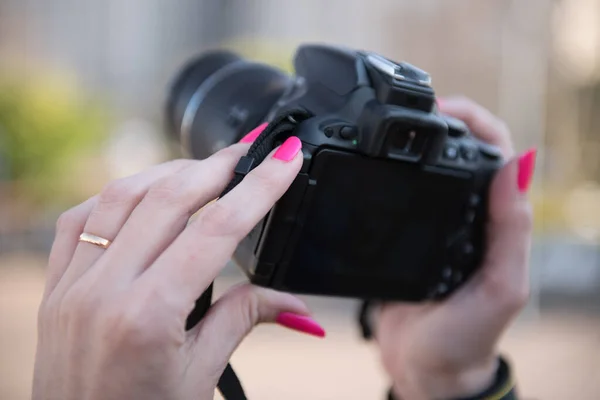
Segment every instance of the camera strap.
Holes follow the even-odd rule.
[[[245,176],[263,161],[276,146],[292,136],[298,124],[304,120],[309,118],[313,115],[303,109],[292,109],[283,112],[273,119],[265,129],[253,143],[245,156],[240,159],[234,171],[234,176],[222,193],[219,198],[224,196],[242,181]],[[242,385],[229,362],[225,368],[218,382],[217,386],[225,400],[247,400]],[[192,328],[207,314],[212,302],[213,282],[196,302],[195,307],[188,317],[186,323],[186,331]]]

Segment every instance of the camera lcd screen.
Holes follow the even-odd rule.
[[[324,151],[317,156],[311,176],[318,182],[307,213],[286,281],[301,292],[303,286],[331,291],[333,287],[339,287],[341,292],[349,286],[386,284],[417,291],[429,282],[430,274],[439,268],[447,236],[460,226],[464,202],[472,183],[470,179],[451,174],[443,175],[438,172],[426,172],[417,164],[397,161],[369,159],[353,154]]]

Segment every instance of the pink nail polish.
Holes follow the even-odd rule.
[[[325,337],[325,330],[315,321],[310,317],[292,313],[284,312],[280,313],[276,320],[277,323],[287,328],[319,337]]]
[[[267,121],[252,130],[240,140],[240,143],[251,143],[255,141],[268,125]]]
[[[287,139],[274,154],[273,158],[284,161],[291,161],[298,153],[302,149],[302,144],[299,138],[294,136]]]
[[[519,157],[518,164],[518,188],[521,193],[525,193],[529,189],[532,179],[535,167],[536,155],[537,149],[531,149]]]
[[[444,101],[443,99],[437,98],[436,101],[437,107],[439,108],[443,107]]]

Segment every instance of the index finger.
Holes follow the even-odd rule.
[[[222,198],[206,206],[171,245],[163,252],[152,266],[140,277],[141,283],[147,285],[165,284],[167,290],[173,290],[183,294],[186,302],[193,303],[196,299],[214,280],[229,260],[239,243],[264,217],[289,187],[297,175],[302,165],[301,143],[298,138],[292,137],[247,175],[241,182]]]
[[[461,120],[466,124],[473,135],[486,142],[493,145],[498,146],[501,150],[505,159],[511,158],[514,154],[514,150],[510,131],[506,123],[494,115],[488,110],[480,105],[469,99],[464,97],[449,97],[451,98],[438,99],[438,109],[442,113]]]

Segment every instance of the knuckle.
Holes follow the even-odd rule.
[[[496,117],[496,120],[497,130],[501,135],[507,137],[505,138],[510,138],[511,136],[511,131],[509,126],[508,123],[504,120],[500,118]]]
[[[489,137],[493,138],[499,136],[499,132],[497,128],[497,124],[496,117],[490,112],[482,106],[477,104],[470,105],[470,117],[471,117],[469,122],[472,126],[475,134],[485,137]]]
[[[506,148],[512,148],[512,134],[509,126],[507,122],[495,116],[491,116],[494,120],[494,124],[491,130],[491,134],[495,137],[498,142],[503,144]]]
[[[222,162],[232,164],[232,168],[238,162],[240,158],[246,154],[247,150],[244,145],[239,143],[235,143],[235,144],[225,147],[217,151],[214,155],[209,158],[214,159],[218,159]]]
[[[75,209],[71,209],[61,214],[58,218],[56,224],[56,233],[64,232],[68,232],[73,230],[77,230],[81,224],[79,216]]]
[[[98,297],[92,294],[88,288],[82,288],[75,286],[65,293],[59,304],[58,316],[62,323],[78,323],[90,318],[99,307],[99,301]]]
[[[519,204],[515,209],[512,215],[511,224],[520,232],[527,233],[531,233],[533,229],[534,225],[533,209],[529,202],[524,202]]]
[[[479,107],[476,102],[469,97],[462,95],[457,95],[459,96],[452,97],[451,100],[454,104],[462,113],[469,117],[476,115]]]
[[[529,285],[523,285],[514,291],[511,297],[512,301],[508,304],[513,307],[512,308],[516,310],[520,310],[528,304],[531,297],[531,291]]]
[[[179,158],[181,159],[175,159],[167,162],[168,165],[172,166],[176,169],[183,169],[187,167],[191,166],[198,162],[197,160],[187,159],[183,159]]]
[[[104,313],[102,320],[102,324],[107,332],[111,332],[111,336],[115,344],[120,345],[125,345],[129,346],[133,344],[139,344],[146,341],[145,326],[140,314],[136,310],[129,307],[121,307],[113,306]]]
[[[467,97],[461,97],[459,101],[460,106],[463,110],[464,115],[466,124],[469,124],[474,131],[478,131],[482,129],[482,126],[486,126],[489,125],[491,114],[488,110],[473,100]]]
[[[116,302],[102,315],[102,324],[110,334],[115,345],[121,347],[154,347],[165,344],[171,338],[181,344],[184,340],[184,334],[175,329],[168,330],[177,325],[168,323],[176,320],[177,314],[172,308],[164,307],[164,300],[156,297],[156,293],[152,292],[147,295],[139,295],[125,299],[126,307],[120,302]],[[152,310],[147,304],[152,304]],[[159,319],[163,323],[156,323]]]
[[[529,287],[525,285],[521,285],[516,287],[513,285],[505,285],[503,293],[499,298],[499,302],[503,305],[506,310],[512,313],[519,311],[526,306],[529,301],[530,297],[530,292]]]
[[[106,185],[100,194],[98,205],[101,208],[115,204],[121,204],[132,200],[138,197],[140,195],[135,190],[131,182],[126,179],[119,179],[111,182]]]
[[[251,285],[246,284],[242,284],[227,294],[226,302],[227,312],[233,320],[239,321],[230,328],[235,329],[234,336],[243,336],[248,332],[256,325],[266,319],[267,315],[266,311],[260,309],[265,307],[261,297]]]
[[[179,175],[175,174],[165,178],[161,179],[151,186],[147,193],[146,198],[154,202],[163,203],[169,205],[177,204],[183,201],[185,197],[185,180]]]
[[[230,160],[235,161],[241,156],[239,149],[233,146],[228,146],[221,149],[215,153],[212,157],[217,158],[222,158]]]
[[[200,213],[197,226],[204,234],[215,237],[230,236],[236,236],[236,234],[239,229],[240,220],[238,218],[238,212],[231,207],[227,206],[220,202],[217,201],[210,204]]]
[[[484,287],[488,297],[493,299],[495,303],[499,305],[503,309],[511,313],[521,310],[528,302],[530,298],[530,288],[527,279],[525,279],[521,282],[516,282],[499,275],[500,274],[487,274]]]
[[[510,289],[508,282],[496,273],[487,273],[485,277],[483,287],[488,298],[492,299],[496,302],[500,299],[504,299],[508,297],[507,294]]]
[[[239,296],[241,308],[241,312],[245,325],[250,327],[255,325],[260,322],[262,318],[261,307],[261,299],[258,293],[249,285],[244,285],[238,289],[237,295]]]
[[[278,192],[285,186],[286,182],[285,176],[262,169],[257,168],[250,173],[247,177],[249,177],[252,183],[252,186],[256,188],[257,191],[269,193]]]
[[[475,107],[475,103],[470,97],[463,95],[457,95],[454,99],[456,102],[467,108],[473,108]]]

